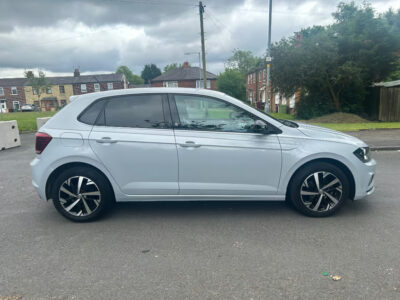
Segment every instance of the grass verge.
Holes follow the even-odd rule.
[[[374,122],[352,123],[323,123],[307,122],[307,123],[335,130],[342,131],[356,131],[363,130],[386,129],[400,129],[400,122]],[[17,112],[15,113],[0,113],[0,121],[17,120],[19,129],[22,132],[36,131],[36,118],[47,117],[53,116],[56,112]],[[224,111],[215,109],[217,110],[210,110],[209,112],[213,118],[228,118],[228,114]],[[289,114],[279,113],[270,113],[273,117],[281,119],[294,120],[294,116]]]
[[[364,123],[345,123],[341,124],[335,123],[309,123],[311,124],[339,131],[355,131],[364,130],[385,129],[400,129],[400,122],[368,122]]]
[[[4,121],[15,120],[17,121],[19,130],[21,132],[37,131],[36,118],[46,117],[50,117],[53,116],[56,112],[17,112],[13,113],[0,113],[0,121]]]

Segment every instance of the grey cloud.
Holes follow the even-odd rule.
[[[200,51],[198,9],[196,0],[31,0],[0,0],[0,67],[5,68],[42,68],[55,72],[70,72],[73,66],[80,66],[82,71],[114,71],[119,64],[126,64],[138,74],[145,63],[155,63],[161,67],[168,63],[188,60],[197,65],[197,56],[184,56],[185,52]],[[217,72],[222,70],[223,64],[235,48],[250,50],[257,55],[262,55],[266,49],[268,0],[203,0],[206,6],[205,21],[207,59],[210,71]],[[272,37],[275,41],[300,29],[315,24],[324,24],[331,20],[331,14],[339,1],[321,0],[274,0],[274,7]],[[126,26],[122,34],[117,32],[120,25]],[[373,4],[384,3],[384,0],[375,0]],[[136,30],[132,39],[129,29]],[[104,34],[95,30],[104,28]]]
[[[33,1],[21,0],[8,1],[2,0],[0,3],[0,29],[4,31],[9,30],[15,26],[50,26],[61,19],[69,19],[85,23],[86,24],[96,26],[107,24],[117,24],[122,23],[137,26],[151,26],[155,24],[159,24],[163,19],[170,19],[189,14],[197,14],[197,1],[169,0],[37,0]],[[219,0],[217,1],[209,1],[211,6],[217,10],[228,10],[232,9],[236,6],[242,4],[245,0]]]

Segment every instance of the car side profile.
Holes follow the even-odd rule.
[[[360,140],[345,134],[320,127],[276,119],[247,105],[241,101],[219,92],[201,89],[169,88],[146,88],[109,91],[78,96],[45,124],[36,135],[36,156],[31,163],[33,185],[42,199],[52,200],[57,210],[65,217],[74,221],[88,221],[100,217],[114,202],[135,201],[244,200],[288,200],[299,211],[307,216],[320,217],[329,216],[341,208],[348,199],[357,200],[373,193],[376,162],[370,158],[368,146]]]

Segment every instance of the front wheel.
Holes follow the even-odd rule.
[[[291,182],[289,188],[289,196],[296,209],[307,216],[320,217],[330,216],[336,212],[343,206],[349,195],[349,182],[346,176],[342,170],[336,166],[325,162],[318,162],[304,167],[297,172]]]
[[[111,186],[103,174],[96,170],[91,168],[81,167],[73,167],[62,172],[55,180],[52,185],[51,195],[54,205],[58,212],[68,219],[77,222],[83,222],[95,220],[105,213],[109,207],[113,202],[113,195]]]

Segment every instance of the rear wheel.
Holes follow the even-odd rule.
[[[314,217],[323,217],[332,215],[343,206],[349,195],[349,182],[346,176],[342,170],[336,166],[325,162],[320,162],[308,165],[298,171],[292,180],[289,189],[289,195],[291,201],[297,210],[306,215]]]
[[[105,213],[113,202],[113,194],[111,186],[103,174],[94,169],[83,167],[75,167],[64,171],[55,179],[52,185],[51,195],[55,208],[65,217],[70,220],[78,222],[83,222],[95,220]]]

